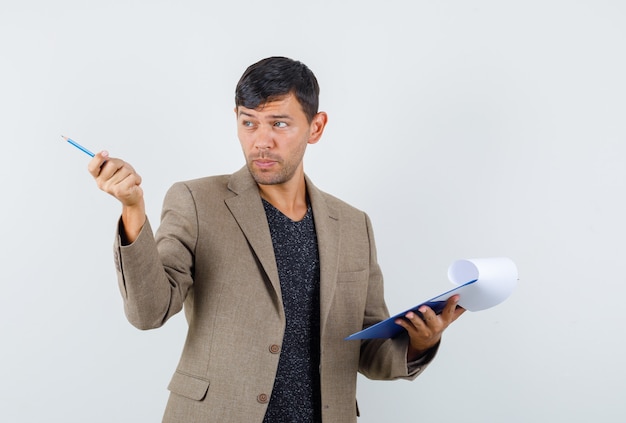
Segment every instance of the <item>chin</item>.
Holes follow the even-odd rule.
[[[279,176],[270,172],[254,170],[251,169],[250,172],[253,178],[257,184],[266,185],[274,185],[282,183]]]

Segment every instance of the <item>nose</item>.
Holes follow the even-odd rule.
[[[260,151],[268,150],[272,147],[273,143],[271,127],[269,129],[267,125],[260,125],[255,134],[254,147]]]

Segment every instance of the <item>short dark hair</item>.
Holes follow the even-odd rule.
[[[309,122],[310,122],[318,111],[319,103],[319,86],[316,78],[312,71],[303,63],[284,57],[269,57],[249,66],[243,74],[236,87],[235,102],[237,107],[241,106],[251,109],[256,109],[268,102],[276,100],[293,93],[300,104]]]

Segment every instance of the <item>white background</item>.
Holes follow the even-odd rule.
[[[321,106],[331,117],[322,141],[308,150],[304,168],[319,187],[368,212],[374,224],[390,312],[395,313],[450,288],[445,271],[459,258],[508,256],[518,264],[520,285],[507,301],[487,311],[466,314],[446,333],[438,358],[417,381],[377,382],[359,378],[360,422],[412,421],[515,422],[622,422],[626,420],[623,311],[626,163],[626,4],[622,1],[577,0],[283,1],[56,1],[0,0],[1,267],[0,288],[0,420],[4,422],[159,422],[167,396],[166,386],[178,360],[186,329],[182,313],[159,330],[140,332],[126,322],[113,268],[112,243],[119,207],[115,200],[98,190],[86,170],[88,157],[59,138],[66,134],[93,150],[105,149],[130,161],[143,176],[149,217],[157,225],[164,191],[175,181],[238,170],[244,161],[236,138],[233,97],[235,84],[247,65],[272,54],[303,60],[316,74],[322,87]]]

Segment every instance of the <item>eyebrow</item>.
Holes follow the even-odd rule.
[[[278,114],[274,115],[269,115],[268,118],[274,120],[280,119],[289,120],[293,120],[293,119],[290,115],[282,114]],[[258,118],[256,116],[250,113],[248,113],[242,110],[239,111],[239,116],[244,115],[248,117],[254,118]]]

